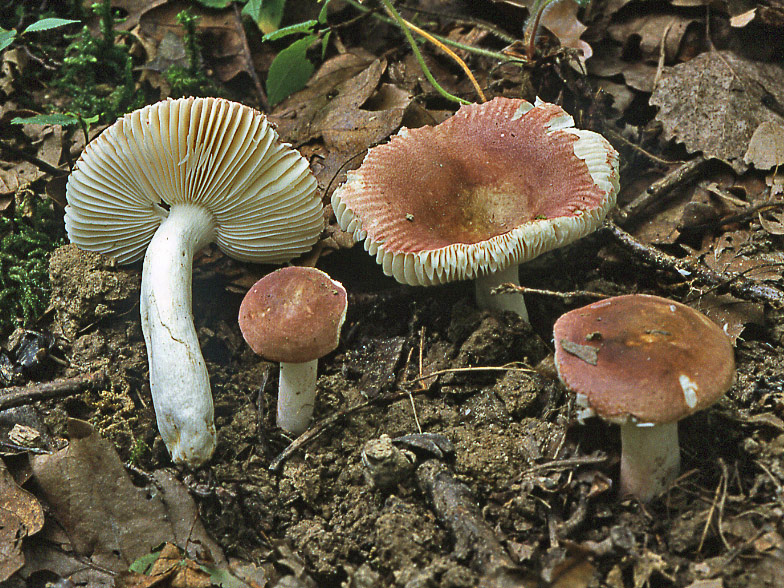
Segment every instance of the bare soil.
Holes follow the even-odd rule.
[[[229,555],[253,561],[274,560],[270,546],[288,544],[305,565],[291,585],[440,587],[501,586],[713,586],[754,588],[784,585],[783,496],[784,410],[779,313],[771,313],[768,327],[748,327],[737,342],[737,382],[721,403],[680,423],[683,474],[669,492],[646,506],[615,495],[620,447],[617,428],[594,419],[577,425],[571,400],[547,366],[553,321],[563,312],[589,301],[527,296],[533,327],[513,315],[478,311],[470,283],[436,288],[406,288],[385,277],[372,260],[357,248],[324,258],[321,266],[350,291],[350,310],[339,349],[321,362],[315,428],[322,431],[287,456],[276,472],[268,466],[291,442],[274,425],[276,367],[257,358],[241,339],[235,321],[242,295],[227,287],[226,268],[237,267],[214,252],[195,265],[194,312],[214,391],[219,446],[208,468],[177,473],[198,500],[205,525]],[[75,371],[109,369],[111,386],[48,406],[46,420],[56,435],[63,435],[66,416],[91,420],[118,448],[124,460],[143,442],[150,451],[135,451],[135,465],[146,472],[172,465],[156,431],[147,378],[146,356],[138,316],[139,267],[123,267],[66,245],[52,256],[53,330],[63,336],[65,351]],[[534,287],[593,290],[610,294],[631,289],[673,297],[672,288],[643,267],[636,267],[600,235],[534,261],[521,271],[521,282]],[[443,452],[397,444],[405,454],[388,464],[393,474],[373,485],[374,469],[363,464],[362,451],[366,443],[422,432],[441,435],[454,445]],[[471,512],[456,494],[440,505],[422,473],[423,463],[453,477],[477,509]],[[459,523],[475,516],[492,536],[468,533]],[[453,372],[417,382],[416,377],[440,370],[492,367],[509,369]],[[523,572],[512,580],[497,571],[510,561]]]

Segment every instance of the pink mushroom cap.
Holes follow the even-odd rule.
[[[239,314],[239,325],[243,336],[255,353],[271,361],[294,363],[303,363],[325,356],[338,346],[340,332],[347,312],[347,293],[344,286],[316,268],[292,266],[277,270],[260,279],[247,293],[241,304]]]

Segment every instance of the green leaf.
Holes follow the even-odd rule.
[[[319,24],[325,24],[327,20],[327,9],[329,4],[331,0],[326,0],[323,5],[321,9],[317,19]]]
[[[287,26],[270,33],[264,35],[262,39],[264,41],[274,41],[293,34],[303,33],[312,34],[313,28],[318,24],[316,20],[309,20],[302,22]]]
[[[249,588],[249,585],[233,575],[227,570],[200,564],[200,568],[205,572],[209,574],[211,583],[222,588]]]
[[[137,558],[129,567],[129,571],[147,575],[153,565],[160,556],[161,550],[157,551]]]
[[[34,32],[45,31],[71,24],[80,23],[81,21],[77,20],[57,18],[45,18],[29,25],[23,32],[23,34]]]
[[[328,44],[332,31],[331,29],[326,31],[321,40],[321,56],[322,62],[325,58],[327,49],[328,49]]]
[[[317,35],[310,35],[302,39],[296,41],[277,55],[270,66],[267,78],[267,92],[269,103],[273,105],[281,101],[293,93],[303,88],[316,67],[306,57],[307,50],[316,39]]]
[[[261,9],[262,0],[248,0],[248,1],[242,10],[241,14],[250,18],[255,22],[259,21],[258,20]]]
[[[256,22],[260,30],[266,34],[271,33],[277,30],[282,20],[285,6],[285,0],[262,0],[258,16]]]
[[[8,47],[14,40],[18,32],[15,29],[7,30],[0,28],[0,51]]]
[[[58,113],[59,114],[43,115],[37,115],[25,118],[20,117],[16,117],[11,120],[11,124],[31,124],[52,125],[67,126],[79,124],[79,119],[73,115]]]

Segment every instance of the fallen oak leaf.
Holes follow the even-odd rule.
[[[44,518],[43,509],[35,497],[30,493],[18,486],[2,460],[0,460],[0,582],[4,582],[24,565],[25,559],[22,553],[22,541],[24,537],[32,535],[40,531],[43,526]]]

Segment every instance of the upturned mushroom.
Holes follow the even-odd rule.
[[[277,413],[277,425],[291,434],[299,435],[309,427],[315,404],[318,360],[338,347],[340,333],[347,313],[347,293],[344,286],[316,268],[292,266],[277,270],[260,279],[246,294],[241,304],[239,314],[239,326],[246,341],[255,353],[269,360],[280,362]]]
[[[455,115],[437,126],[402,130],[386,144],[371,148],[359,169],[347,174],[347,181],[333,193],[332,204],[339,226],[361,242],[388,275],[405,284],[426,286],[467,279],[475,280],[477,303],[482,307],[512,310],[528,320],[525,304],[520,294],[491,296],[492,288],[507,281],[519,286],[518,264],[572,242],[595,230],[615,203],[618,186],[618,154],[602,136],[592,131],[575,129],[572,117],[554,104],[496,97],[488,103],[462,106]]]
[[[310,250],[323,228],[322,206],[306,159],[282,142],[263,114],[237,103],[215,98],[189,98],[159,102],[123,116],[86,147],[67,182],[65,224],[70,240],[84,249],[112,256],[121,264],[143,259],[140,311],[149,364],[151,392],[160,433],[174,461],[196,467],[210,458],[216,445],[212,398],[208,375],[193,323],[191,282],[193,254],[213,241],[227,255],[246,262],[281,263]]]
[[[620,495],[632,495],[645,502],[664,492],[677,477],[680,469],[680,457],[677,421],[715,403],[733,384],[735,370],[733,349],[729,339],[722,329],[701,313],[681,303],[650,295],[627,295],[606,299],[566,313],[554,325],[555,362],[559,377],[567,389],[574,393],[580,408],[579,419],[595,415],[621,426],[622,449],[620,479]]]

